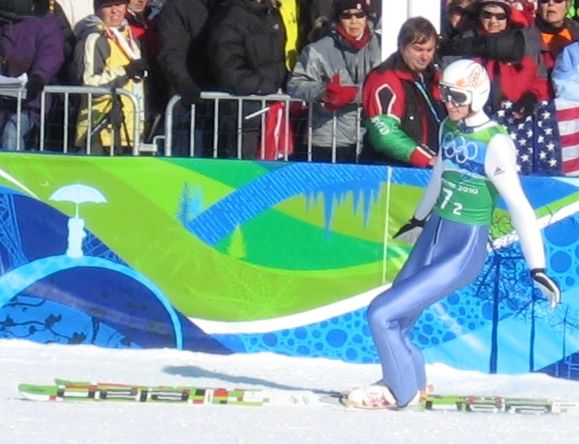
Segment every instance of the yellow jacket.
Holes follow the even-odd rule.
[[[91,27],[77,47],[76,61],[78,69],[82,76],[82,84],[86,86],[105,87],[117,87],[142,96],[142,81],[138,83],[128,77],[124,68],[132,59],[125,49],[117,42],[114,34],[95,16],[95,25]],[[126,97],[119,95],[122,113],[121,117],[120,144],[123,148],[133,146],[133,140],[135,108],[131,100]],[[91,122],[91,131],[108,117],[110,117],[114,98],[110,95],[97,96],[93,94]],[[87,97],[83,96],[78,118],[75,145],[82,148],[86,145],[86,136],[88,125],[88,102]],[[98,142],[101,146],[110,147],[113,143],[111,130],[113,126],[110,120],[98,133]],[[127,25],[121,33],[129,43],[136,54],[140,57],[140,52],[130,33]],[[140,127],[139,132],[143,129],[143,116],[139,116]]]
[[[278,0],[278,8],[284,25],[286,36],[285,52],[286,56],[286,66],[288,71],[292,71],[297,61],[299,48],[299,28],[298,24],[299,20],[299,6],[297,0]]]

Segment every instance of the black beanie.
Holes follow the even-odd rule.
[[[346,10],[355,9],[363,11],[367,13],[369,12],[369,5],[367,0],[335,0],[334,5],[335,15],[337,19],[341,13]]]
[[[94,0],[94,8],[95,12],[99,9],[105,6],[115,5],[120,4],[128,4],[130,0]]]

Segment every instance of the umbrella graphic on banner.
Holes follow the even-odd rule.
[[[78,218],[79,212],[79,205],[83,203],[106,203],[107,201],[103,194],[97,189],[93,187],[81,184],[70,184],[62,187],[56,190],[49,198],[49,200],[63,202],[73,202],[76,206],[75,217]]]
[[[68,223],[68,246],[66,252],[67,256],[74,258],[81,258],[84,256],[83,249],[83,240],[87,234],[84,228],[85,224],[83,219],[79,217],[79,206],[83,203],[105,203],[108,201],[100,191],[93,187],[81,184],[70,184],[62,187],[56,190],[49,198],[49,200],[64,202],[71,202],[76,205],[74,217],[69,218]]]

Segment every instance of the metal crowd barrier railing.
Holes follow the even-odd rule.
[[[69,139],[71,108],[76,105],[71,103],[71,95],[76,96],[87,95],[87,124],[86,137],[84,143],[86,154],[91,154],[92,148],[91,143],[93,132],[96,128],[93,127],[93,100],[95,96],[99,97],[108,95],[111,96],[122,96],[131,101],[134,111],[132,114],[133,118],[132,127],[132,155],[139,155],[142,141],[141,136],[142,125],[140,121],[140,117],[143,112],[141,102],[137,97],[128,91],[120,88],[112,88],[77,86],[51,85],[45,87],[41,97],[41,106],[39,136],[39,150],[42,151],[46,133],[46,94],[58,94],[63,96],[63,122],[62,151],[67,154],[70,150],[68,144]],[[119,147],[116,147],[114,141],[109,151],[109,155],[113,156]],[[112,141],[116,140],[115,133],[116,130],[113,125],[110,136]],[[80,109],[78,106],[75,112],[72,113],[75,120]],[[76,124],[74,128],[76,131]]]
[[[87,99],[87,135],[84,145],[87,154],[91,154],[92,149],[91,140],[95,129],[93,125],[93,103],[94,97],[111,96],[122,96],[127,98],[132,104],[134,110],[132,126],[133,130],[131,138],[133,142],[130,153],[137,155],[142,151],[141,126],[139,120],[142,113],[142,107],[139,100],[132,94],[124,89],[80,86],[68,86],[51,85],[45,87],[40,97],[40,106],[37,150],[45,152],[45,147],[47,116],[50,111],[47,107],[47,94],[63,96],[62,135],[62,152],[67,153],[71,151],[69,140],[69,130],[76,130],[76,124],[72,125],[70,121],[71,117],[76,121],[76,115],[80,110],[77,104],[72,103],[71,96],[80,96],[85,95]],[[22,135],[22,114],[25,109],[26,88],[22,87],[10,86],[1,86],[0,95],[4,101],[11,97],[15,99],[15,104],[2,103],[3,108],[7,110],[12,107],[15,111],[16,121],[16,134]],[[16,137],[16,145],[12,147],[1,147],[2,149],[20,151],[26,148],[21,146],[21,137]],[[110,155],[114,155],[116,147],[111,145]],[[111,140],[115,140],[114,128],[112,128]]]
[[[243,129],[244,123],[251,119],[259,118],[261,135],[260,140],[260,145],[256,158],[264,160],[266,151],[265,122],[266,114],[272,104],[279,102],[283,103],[285,110],[283,114],[283,133],[281,137],[283,149],[277,159],[282,160],[288,160],[289,154],[287,149],[289,145],[288,140],[292,135],[290,131],[290,108],[292,103],[301,104],[307,108],[306,134],[293,134],[294,139],[303,138],[308,162],[312,160],[313,108],[313,103],[306,103],[299,99],[283,94],[240,96],[217,92],[203,92],[201,96],[202,104],[212,103],[210,112],[211,124],[211,146],[210,157],[219,157],[219,146],[218,137],[222,129],[220,124],[222,104],[235,102],[236,136],[236,157],[241,159],[244,133]],[[175,110],[181,98],[177,95],[171,98],[166,107],[165,114],[165,134],[157,137],[157,141],[164,138],[164,155],[169,156],[173,155]],[[193,105],[190,110],[188,155],[195,156],[195,133],[197,118],[197,110],[200,105]],[[336,162],[337,140],[337,117],[334,111],[332,121],[331,144],[332,162]],[[356,127],[356,152],[360,156],[362,145],[362,135],[361,108],[358,108]],[[260,106],[257,111],[245,115],[243,107],[252,103]],[[297,144],[300,140],[293,140]]]
[[[290,137],[302,139],[308,161],[312,161],[313,103],[308,104],[284,94],[236,96],[218,92],[202,92],[201,97],[201,104],[192,106],[188,111],[181,107],[180,114],[176,108],[181,99],[177,94],[169,100],[162,118],[164,127],[149,137],[145,136],[140,118],[143,112],[140,99],[124,89],[116,88],[58,85],[50,85],[45,87],[41,97],[40,124],[38,130],[38,151],[46,151],[45,144],[49,111],[54,118],[54,113],[60,113],[56,121],[61,124],[60,147],[56,149],[65,153],[70,153],[80,148],[70,141],[71,132],[76,132],[77,115],[81,111],[76,96],[86,96],[87,117],[88,123],[87,136],[83,143],[84,154],[93,154],[92,135],[95,130],[93,123],[93,110],[94,98],[109,95],[124,96],[130,100],[134,109],[132,116],[132,145],[129,153],[136,156],[143,154],[171,156],[177,154],[175,145],[177,130],[176,119],[185,120],[187,127],[188,139],[185,147],[179,146],[179,154],[191,157],[198,156],[200,147],[204,149],[205,157],[222,157],[219,138],[223,131],[221,119],[225,116],[236,121],[234,127],[235,155],[229,157],[244,158],[242,150],[245,133],[244,129],[250,120],[259,119],[260,142],[255,159],[266,159],[265,117],[270,106],[277,102],[283,103],[284,107],[281,140],[282,151],[278,153],[276,160],[288,160],[291,154],[288,150]],[[308,114],[303,118],[305,128],[303,135],[290,132],[290,105],[295,102],[304,104]],[[0,87],[0,95],[6,94],[16,97],[16,112],[19,117],[23,109],[26,88]],[[337,142],[337,117],[333,112],[332,130],[331,134],[332,162],[336,162]],[[361,153],[362,137],[361,111],[359,109],[356,127],[356,153]],[[58,105],[49,110],[47,104],[47,95],[61,96]],[[16,147],[1,147],[19,151],[27,147],[22,147],[18,137]],[[113,156],[119,147],[113,145],[107,154]],[[200,116],[198,111],[202,108],[210,112],[205,116]],[[21,134],[21,121],[17,118],[17,133]],[[252,106],[255,111],[247,113],[245,107]],[[113,127],[111,137],[112,141],[116,140]],[[227,108],[228,113],[222,113],[223,108]],[[197,131],[201,130],[201,138]],[[293,140],[296,144],[301,141]]]
[[[229,104],[235,103],[235,114],[236,124],[235,132],[236,138],[236,152],[238,158],[242,158],[243,132],[244,123],[252,119],[260,118],[260,145],[257,157],[261,159],[265,158],[265,117],[271,102],[280,102],[284,104],[285,110],[289,110],[290,104],[294,102],[301,103],[301,101],[282,94],[262,96],[251,95],[247,96],[234,96],[226,93],[214,92],[202,92],[201,96],[202,104],[207,105],[210,101],[213,105],[209,111],[209,115],[211,122],[211,148],[210,157],[218,158],[219,154],[219,136],[221,129],[220,122],[223,101]],[[167,105],[165,113],[165,134],[156,139],[164,138],[164,154],[170,157],[173,153],[173,141],[175,113],[175,108],[182,98],[177,95],[171,98]],[[200,105],[194,105],[190,107],[189,132],[189,154],[192,158],[195,154],[195,131],[197,127],[197,111]],[[283,112],[284,126],[285,130],[281,136],[283,139],[285,148],[279,157],[287,160],[289,154],[287,149],[290,135],[289,128],[289,112]],[[261,107],[257,111],[244,115],[244,106],[248,103],[255,103]]]

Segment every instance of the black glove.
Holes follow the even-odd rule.
[[[413,217],[394,234],[393,238],[404,241],[412,245],[414,245],[416,241],[422,232],[425,220],[419,220]]]
[[[132,60],[129,64],[125,65],[124,68],[128,77],[132,79],[138,80],[146,77],[146,73],[148,68],[147,62],[143,59],[135,59],[137,60]]]
[[[181,97],[181,102],[182,106],[188,110],[193,105],[200,103],[201,97],[200,99],[201,90],[192,82],[185,87],[179,88],[178,87],[177,92]]]
[[[561,295],[560,290],[558,286],[553,279],[552,279],[546,274],[544,269],[540,268],[536,268],[531,270],[531,276],[534,281],[543,294],[550,302],[551,308],[555,308],[559,304],[561,300]]]
[[[526,92],[518,101],[513,104],[513,111],[522,115],[526,117],[530,115],[534,112],[538,102],[538,98],[534,93],[530,92]]]
[[[26,86],[27,93],[25,102],[29,102],[35,100],[40,94],[43,91],[45,84],[44,80],[40,76],[36,74],[31,74],[28,79]]]

